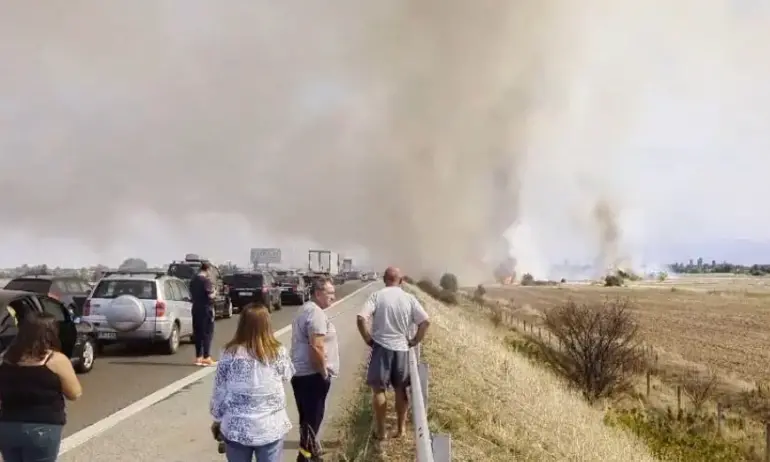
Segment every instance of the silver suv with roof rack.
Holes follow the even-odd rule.
[[[143,343],[160,344],[165,354],[174,354],[178,350],[181,338],[192,338],[192,301],[187,284],[179,278],[168,275],[164,272],[146,272],[119,271],[108,273],[98,282],[84,304],[82,320],[94,325],[98,347],[115,343]]]

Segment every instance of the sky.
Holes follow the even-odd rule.
[[[265,1],[143,0],[107,2],[74,0],[41,8],[25,0],[0,0],[0,196],[0,267],[44,262],[52,266],[116,265],[129,256],[160,265],[192,251],[216,260],[246,264],[251,247],[281,247],[287,264],[304,264],[308,247],[330,248],[374,267],[397,264],[414,273],[437,273],[450,268],[473,279],[488,273],[490,262],[510,252],[523,269],[546,277],[550,267],[565,260],[597,263],[658,264],[702,256],[707,260],[770,261],[770,211],[759,202],[770,194],[770,10],[764,0],[633,1],[491,0],[481,4],[459,0],[394,1],[372,5],[350,0]]]

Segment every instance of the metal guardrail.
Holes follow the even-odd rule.
[[[451,436],[443,434],[431,435],[427,418],[428,400],[428,386],[429,368],[427,364],[420,361],[421,352],[420,345],[409,350],[409,359],[410,377],[412,377],[411,385],[409,390],[416,444],[416,462],[451,462]],[[419,380],[413,379],[419,376]]]

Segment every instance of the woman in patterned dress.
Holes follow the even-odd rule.
[[[292,427],[286,411],[286,400],[283,383],[289,381],[295,372],[288,352],[275,337],[271,326],[269,310],[262,305],[250,304],[242,311],[234,338],[226,345],[224,353],[217,364],[214,389],[211,404],[211,414],[214,420],[212,431],[221,435],[225,443],[228,462],[251,462],[255,455],[259,462],[282,462],[283,439]]]

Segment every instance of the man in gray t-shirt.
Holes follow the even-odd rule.
[[[406,389],[409,384],[409,349],[421,342],[429,325],[428,315],[415,296],[404,291],[400,286],[402,278],[399,269],[390,267],[385,272],[383,277],[386,287],[372,294],[365,304],[357,319],[358,329],[363,339],[372,349],[367,374],[367,383],[373,390],[373,407],[376,423],[375,437],[385,438],[385,415],[387,408],[385,392],[391,385],[395,390],[398,427],[394,437],[401,436],[405,430],[408,403]],[[412,336],[414,326],[417,326],[417,333]]]
[[[295,369],[295,374],[291,382],[299,415],[300,444],[298,461],[312,460],[319,455],[319,445],[316,437],[324,418],[326,398],[328,394],[332,378],[339,374],[339,350],[336,330],[324,311],[333,304],[335,297],[335,289],[330,278],[320,277],[313,280],[311,300],[304,304],[292,324],[291,358]]]

